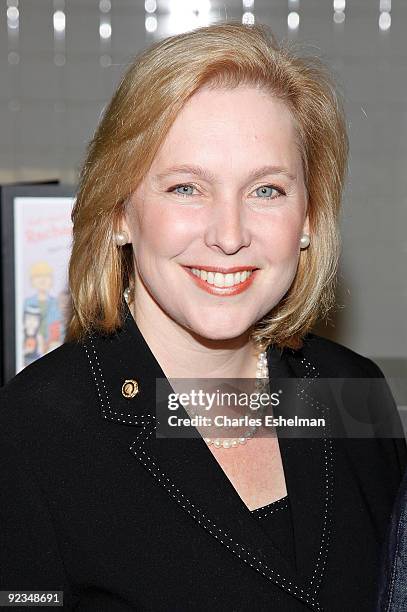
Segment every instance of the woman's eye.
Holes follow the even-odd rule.
[[[274,199],[282,195],[285,195],[283,191],[271,185],[263,185],[254,190],[255,191],[253,192],[258,194],[260,198],[267,199]],[[278,195],[271,196],[274,191]]]
[[[177,194],[177,195],[188,196],[194,195],[192,191],[196,188],[192,185],[186,184],[180,184],[170,189],[170,192],[173,192]]]
[[[285,194],[283,190],[272,185],[262,185],[253,191],[262,199],[275,199]],[[189,197],[195,195],[194,192],[195,186],[190,184],[179,184],[169,189],[169,192],[186,197]]]

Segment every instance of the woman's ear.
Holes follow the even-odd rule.
[[[118,214],[114,223],[114,227],[113,238],[117,246],[123,246],[127,244],[132,242],[131,235],[126,217],[124,209],[119,216]]]
[[[128,213],[127,214],[128,199],[123,202],[120,213],[117,218],[116,229],[116,233],[123,233],[127,234],[128,238],[128,242],[131,242],[131,234],[128,221],[127,219]]]
[[[129,242],[131,242],[131,236],[129,228],[125,215],[123,215],[118,225],[118,231],[122,232],[126,232],[129,238]]]
[[[306,218],[304,222],[303,229],[303,233],[310,235],[310,234],[309,215],[307,214]]]

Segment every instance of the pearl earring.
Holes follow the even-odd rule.
[[[307,234],[303,234],[300,240],[300,247],[301,249],[305,249],[309,246],[310,242],[310,236]]]
[[[129,238],[127,232],[123,231],[119,232],[116,232],[114,236],[115,241],[117,246],[123,246],[129,242]]]

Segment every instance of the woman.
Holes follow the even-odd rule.
[[[1,589],[64,590],[65,609],[86,610],[371,610],[375,591],[379,549],[407,457],[403,439],[335,439],[327,435],[309,437],[257,436],[254,427],[229,436],[165,439],[157,437],[156,379],[205,379],[382,378],[382,373],[373,362],[340,345],[310,333],[311,326],[331,308],[339,249],[338,216],[346,166],[348,142],[342,108],[328,73],[317,60],[302,58],[276,43],[264,28],[225,22],[167,39],[141,54],[125,75],[93,138],[83,169],[73,216],[74,234],[69,276],[73,308],[64,345],[26,368],[2,390],[2,490],[8,493],[0,509],[3,543]],[[323,415],[332,430],[337,405],[305,394],[303,403],[310,415]],[[385,408],[398,423],[393,399],[388,394]],[[370,414],[372,394],[359,409]]]

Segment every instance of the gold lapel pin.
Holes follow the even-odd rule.
[[[139,386],[137,381],[133,379],[126,379],[122,386],[122,394],[125,398],[129,399],[134,397],[139,391]]]

